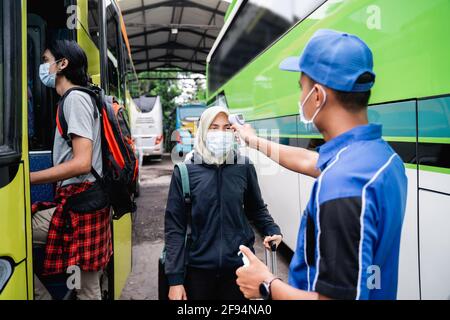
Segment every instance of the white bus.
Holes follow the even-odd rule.
[[[144,157],[149,157],[155,159],[161,159],[164,151],[163,142],[163,114],[160,96],[143,96],[133,99],[136,105],[135,109],[131,111],[131,128],[132,134],[136,147],[139,158],[139,164],[141,165]]]

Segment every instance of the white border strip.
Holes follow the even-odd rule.
[[[359,255],[359,269],[358,276],[357,291],[356,300],[359,300],[361,291],[360,286],[361,288],[362,268],[362,249],[364,237],[364,216],[366,204],[366,191],[368,186],[373,183],[385,168],[390,164],[392,160],[397,154],[395,152],[388,160],[375,174],[371,179],[371,180],[364,185],[362,192],[362,201],[360,221],[360,232]]]

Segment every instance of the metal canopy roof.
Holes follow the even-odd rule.
[[[176,70],[199,73],[205,73],[206,57],[221,29],[224,23],[224,17],[230,1],[210,0],[121,0],[119,3],[126,26],[134,64],[137,72],[162,70],[167,71],[172,71]]]

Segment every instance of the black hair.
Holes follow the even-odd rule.
[[[365,108],[367,108],[368,104],[371,94],[371,90],[363,92],[351,92],[339,91],[334,89],[330,89],[334,93],[336,98],[339,102],[341,104],[347,109],[352,112],[356,112],[360,111]],[[370,83],[375,81],[374,75],[368,72],[366,72],[359,76],[356,82],[358,84]],[[307,75],[307,78],[314,84],[318,83]]]
[[[55,58],[55,61],[57,61],[64,58],[68,60],[68,64],[66,68],[65,68],[57,73],[63,75],[70,81],[76,85],[87,86],[90,79],[87,72],[88,66],[87,56],[86,55],[82,48],[78,45],[76,41],[62,40],[56,40],[50,44],[47,48],[52,54]]]
[[[367,108],[368,104],[371,94],[371,90],[363,92],[348,92],[333,90],[335,94],[336,98],[342,105],[348,109],[353,112],[357,112],[362,109]],[[374,82],[374,77],[372,73],[365,72],[357,79],[356,83],[359,84]]]

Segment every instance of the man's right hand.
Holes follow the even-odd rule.
[[[320,175],[320,170],[316,168],[318,157],[318,152],[298,147],[279,144],[257,136],[255,130],[248,124],[244,124],[243,126],[234,124],[232,127],[241,137],[244,140],[248,147],[258,150],[282,166],[292,171],[316,178]]]
[[[178,285],[174,286],[170,286],[169,293],[168,298],[169,296],[169,300],[187,300],[187,297],[185,289],[183,285]]]
[[[251,141],[255,141],[257,137],[256,132],[251,126],[250,124],[246,124],[242,125],[234,124],[233,126],[232,124],[232,129],[236,131],[244,141],[247,145]]]

